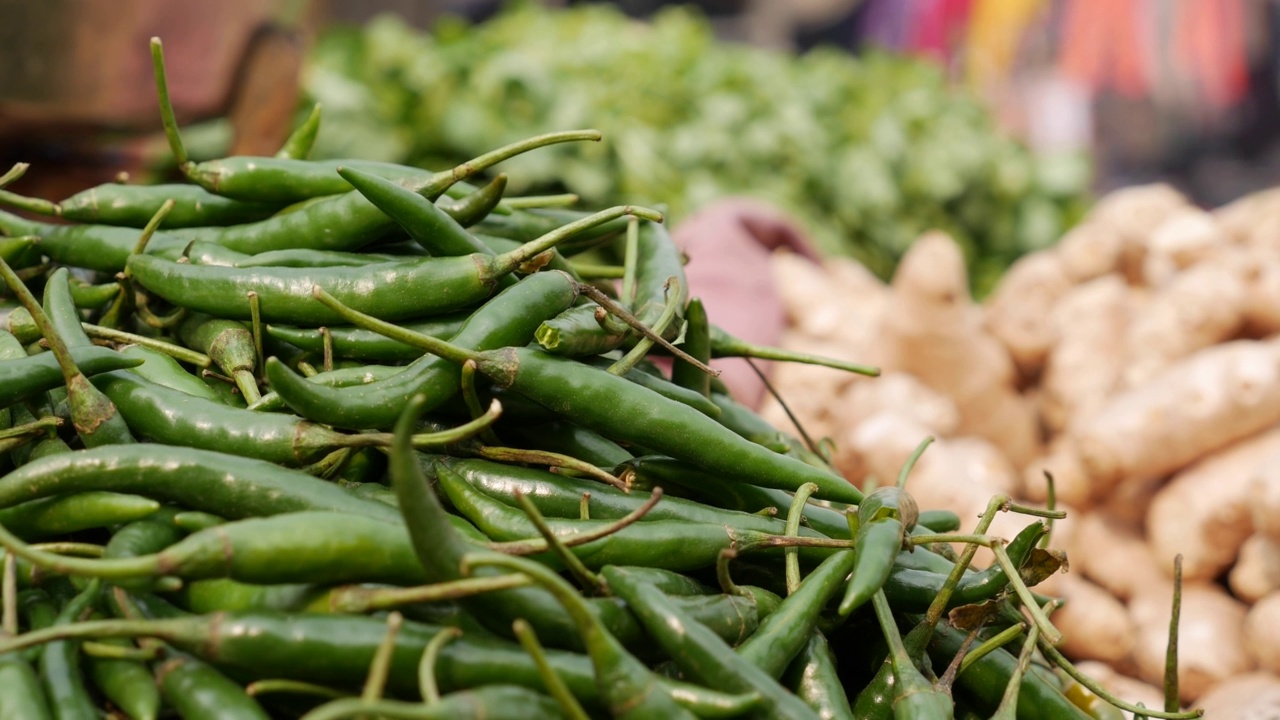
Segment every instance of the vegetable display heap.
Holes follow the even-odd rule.
[[[1055,647],[1063,638],[1049,617],[1057,602],[1030,591],[1063,563],[1045,544],[1056,513],[992,497],[980,522],[917,506],[909,492],[914,455],[898,469],[898,482],[864,492],[842,478],[819,452],[780,432],[728,396],[703,364],[716,356],[758,352],[722,334],[683,285],[682,259],[654,210],[628,205],[590,213],[555,207],[564,197],[504,197],[504,174],[476,187],[463,182],[503,160],[556,143],[601,140],[592,130],[548,133],[485,153],[442,173],[358,160],[306,161],[321,116],[313,112],[277,156],[190,163],[168,105],[159,40],[152,42],[162,109],[178,165],[192,184],[145,187],[107,184],[56,203],[3,192],[0,200],[28,211],[80,220],[60,225],[0,213],[0,272],[12,301],[0,342],[0,441],[10,470],[1,476],[0,717],[99,717],[104,709],[129,717],[551,717],[953,717],[1088,718],[1107,707]],[[583,264],[574,253],[607,243],[626,261],[619,268]],[[1001,514],[1020,518],[1009,542],[985,533]],[[967,568],[979,545],[995,559],[986,568]],[[1142,711],[1151,717],[1186,717],[1174,707]],[[838,360],[822,361],[851,372],[875,371]],[[674,355],[669,376],[649,359]]]
[[[336,129],[317,145],[318,157],[346,157],[355,152],[393,162],[451,163],[532,132],[584,126],[600,128],[610,142],[599,145],[568,145],[515,160],[509,165],[514,191],[575,192],[591,205],[622,201],[666,204],[677,220],[720,196],[748,194],[769,201],[799,220],[825,253],[851,255],[885,278],[916,236],[930,229],[944,230],[964,246],[975,288],[982,295],[1015,257],[1054,242],[1083,212],[1090,175],[1087,160],[1079,155],[1035,156],[999,132],[979,101],[949,87],[943,73],[932,62],[873,53],[855,59],[839,49],[818,48],[799,56],[717,41],[708,22],[689,9],[670,7],[645,24],[629,19],[608,4],[587,4],[551,12],[537,3],[516,3],[493,19],[473,27],[443,22],[426,35],[391,17],[377,19],[360,30],[330,30],[314,51],[305,87]]]

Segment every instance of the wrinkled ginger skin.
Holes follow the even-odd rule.
[[[1016,467],[1023,467],[1039,450],[1038,428],[1031,406],[1016,392],[1014,363],[1001,343],[982,328],[982,313],[970,297],[962,252],[948,236],[934,231],[919,238],[903,258],[890,284],[890,303],[894,311],[883,315],[880,325],[882,369],[909,372],[930,387],[951,397],[960,413],[959,434],[980,436],[996,444]]]
[[[1124,478],[1162,475],[1179,470],[1211,452],[1248,437],[1280,422],[1280,341],[1237,340],[1201,350],[1173,364],[1142,385],[1121,392],[1072,425],[1070,430],[1096,497],[1101,497]]]

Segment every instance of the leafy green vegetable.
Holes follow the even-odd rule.
[[[604,131],[604,143],[563,145],[516,158],[505,165],[513,192],[575,191],[591,206],[630,201],[667,204],[676,220],[722,195],[745,194],[769,200],[800,219],[825,252],[852,254],[883,277],[919,233],[935,227],[949,232],[967,249],[976,288],[982,292],[1016,256],[1051,243],[1082,213],[1089,168],[1081,157],[1037,158],[998,131],[979,102],[949,88],[941,70],[928,62],[876,53],[856,58],[829,47],[797,56],[717,41],[709,24],[692,10],[671,7],[642,24],[603,4],[554,11],[529,3],[514,5],[489,22],[472,27],[454,19],[424,35],[392,17],[380,17],[362,29],[330,32],[317,46],[306,85],[313,100],[324,103],[325,121],[315,156],[360,156],[441,167],[517,137],[566,127],[594,127]]]

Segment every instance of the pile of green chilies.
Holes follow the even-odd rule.
[[[1050,526],[1035,518],[1009,543],[983,534],[997,511],[1057,516],[996,499],[970,535],[953,513],[919,510],[904,487],[914,456],[895,485],[863,493],[840,477],[820,452],[777,430],[731,398],[704,365],[714,356],[779,356],[718,331],[683,282],[682,259],[654,210],[628,206],[589,214],[558,207],[564,198],[505,198],[502,174],[478,188],[461,182],[505,158],[554,142],[600,139],[591,131],[555,133],[501,148],[444,173],[358,161],[308,162],[319,112],[293,134],[277,156],[188,162],[170,110],[164,118],[186,185],[99,186],[57,203],[0,192],[0,202],[77,222],[53,225],[0,212],[0,271],[11,302],[0,340],[0,547],[0,718],[182,718],[981,717],[1070,718],[1115,716],[1056,650],[1051,601],[1027,589],[1059,568],[1063,558],[1043,548]],[[983,571],[966,569],[978,545],[991,546],[999,561]],[[585,264],[577,252],[607,248],[621,265]],[[162,108],[168,107],[159,42],[152,41]],[[840,361],[781,354],[872,373]],[[674,355],[670,372],[653,360]]]

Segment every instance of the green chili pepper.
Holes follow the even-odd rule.
[[[333,354],[337,357],[366,361],[413,361],[423,356],[422,350],[412,346],[360,328],[343,326],[328,328],[331,335]],[[402,327],[417,333],[447,339],[454,337],[474,311],[463,311],[439,316],[425,320],[406,323]],[[265,329],[268,335],[310,352],[318,353],[323,351],[323,340],[320,333],[315,329],[268,324]]]
[[[738,653],[773,677],[780,677],[787,666],[806,644],[826,603],[838,592],[853,567],[853,552],[847,550],[834,553],[807,576],[796,591],[787,597],[763,620],[755,633],[736,649]]]
[[[175,304],[221,317],[244,320],[251,316],[246,293],[255,292],[260,299],[264,321],[311,324],[338,320],[340,315],[317,307],[312,298],[313,285],[323,287],[346,303],[389,320],[415,318],[459,309],[486,299],[498,285],[501,278],[515,271],[521,264],[583,228],[622,215],[661,219],[654,211],[622,205],[590,216],[576,225],[565,226],[502,256],[481,254],[436,258],[415,258],[354,268],[259,268],[250,273],[234,268],[176,263],[145,254],[130,257],[128,270],[143,288]],[[431,287],[431,292],[406,291],[405,289]]]
[[[646,666],[628,652],[621,643],[608,632],[581,597],[559,576],[537,563],[519,558],[489,554],[474,554],[464,557],[462,566],[464,575],[471,567],[496,566],[526,574],[555,596],[578,629],[594,666],[598,691],[613,716],[621,718],[652,718],[666,720],[697,717],[678,704],[658,683],[656,678]]]
[[[246,694],[241,686],[206,663],[189,656],[179,654],[159,664],[155,669],[156,680],[166,700],[184,720],[217,720],[228,717],[269,720],[269,716],[253,698]]]
[[[721,550],[739,543],[750,544],[764,533],[705,523],[655,520],[631,525],[600,539],[570,549],[591,569],[609,564],[642,565],[684,572],[713,566]],[[453,506],[490,537],[501,542],[536,537],[537,531],[522,512],[478,492],[446,465],[440,464],[435,469],[436,476]],[[557,535],[568,536],[602,529],[610,525],[612,521],[547,520]]]
[[[162,444],[220,450],[288,465],[304,465],[317,461],[338,448],[385,444],[385,440],[369,435],[347,435],[288,415],[255,412],[198,397],[151,383],[133,374],[109,374],[95,376],[94,382],[115,405],[134,433]]]
[[[333,195],[296,211],[275,216],[258,222],[219,228],[188,229],[179,231],[187,240],[208,240],[238,251],[253,253],[297,247],[331,250],[354,250],[382,237],[394,228],[394,222],[360,194],[349,189],[349,184],[335,173],[339,164],[352,168],[353,163],[319,163],[262,159],[249,160],[258,171],[270,171],[272,166],[285,168],[276,178],[264,178],[260,175],[248,181],[251,197],[258,202],[290,202],[316,196]],[[429,175],[415,170],[418,176],[408,182],[407,187],[427,198],[434,199],[454,184],[505,160],[532,149],[553,143],[600,138],[596,131],[568,131],[529,138],[481,155],[450,170]],[[337,193],[307,191],[305,197],[274,192],[299,179],[298,169],[322,173],[326,182],[338,179],[344,187]],[[230,187],[225,178],[210,190],[226,195]],[[368,169],[368,164],[359,163],[360,167]]]
[[[547,695],[523,687],[494,684],[472,690],[456,692],[445,696],[430,704],[421,704],[390,700],[365,701],[359,698],[344,698],[331,701],[311,711],[306,717],[310,720],[332,720],[339,718],[375,716],[392,720],[450,720],[454,718],[483,718],[487,720],[553,720],[563,717],[559,705]]]
[[[27,660],[17,653],[8,653],[0,656],[0,687],[4,687],[4,692],[0,693],[0,720],[50,720],[52,716],[38,676]]]
[[[491,255],[495,254],[490,248],[467,231],[463,224],[448,215],[437,205],[421,195],[391,180],[348,167],[337,170],[338,175],[404,229],[406,233],[433,256],[463,256],[477,253]],[[498,176],[504,178],[501,187],[505,187],[505,176]],[[497,197],[501,198],[500,186]]]
[[[104,225],[56,225],[31,221],[0,211],[0,231],[10,235],[37,235],[40,239],[36,247],[51,259],[60,264],[111,273],[124,269],[127,260],[137,246],[138,230]],[[158,232],[147,245],[146,252],[174,260],[180,256],[188,241]]]
[[[317,137],[321,122],[321,103],[316,103],[301,124],[291,132],[275,155],[276,158],[288,160],[305,160],[310,153]]]
[[[522,493],[537,505],[539,510],[554,518],[577,518],[580,499],[584,492],[590,492],[591,518],[616,519],[636,511],[649,500],[649,493],[625,493],[598,483],[534,469],[503,465],[479,459],[445,458],[440,461],[454,473],[479,490],[514,507],[516,491]],[[679,498],[665,497],[645,515],[641,523],[663,520],[726,526],[765,533],[781,534],[786,530],[783,520],[746,513],[724,510]],[[810,530],[805,535],[820,536]]]
[[[125,715],[132,720],[153,720],[159,715],[161,702],[160,693],[146,664],[137,660],[85,656],[87,674],[99,691]],[[130,649],[134,645],[126,639],[106,638],[100,642]]]
[[[212,401],[223,403],[223,396],[215,392],[202,380],[186,370],[172,357],[162,352],[138,345],[130,345],[118,351],[121,356],[143,360],[142,364],[129,369],[129,371],[152,383]]]
[[[187,346],[206,354],[229,376],[233,378],[246,403],[256,402],[260,397],[254,373],[257,366],[257,359],[252,332],[240,322],[210,317],[199,313],[190,315],[178,326],[178,335]]]
[[[6,191],[0,191],[0,202],[25,210],[83,223],[98,223],[108,226],[143,227],[166,200],[172,199],[175,203],[165,222],[167,228],[182,228],[211,225],[229,225],[263,220],[279,209],[279,205],[230,199],[212,193],[198,186],[186,184],[130,185],[118,183],[106,183],[72,195],[57,203],[20,196]]]
[[[836,671],[836,661],[826,637],[819,631],[814,631],[808,642],[784,673],[783,682],[823,720],[852,720],[855,716],[850,706],[843,683]]]
[[[0,650],[21,649],[52,640],[51,633],[82,638],[119,637],[154,637],[239,676],[304,680],[336,687],[358,688],[385,633],[385,621],[374,617],[313,614],[291,615],[267,612],[185,615],[152,603],[142,605],[147,596],[134,596],[145,612],[160,610],[164,620],[88,621],[72,627],[31,633],[0,642]],[[531,688],[542,687],[536,666],[519,645],[501,639],[464,636],[442,648],[435,674],[443,692],[483,686],[499,680]],[[418,687],[417,666],[424,646],[441,629],[406,620],[396,638],[387,689],[399,694],[415,695]],[[661,687],[680,703],[706,717],[730,717],[743,710],[742,698],[664,679]],[[589,659],[576,653],[547,649],[548,660],[577,697],[595,709],[601,707]]]
[[[431,583],[462,579],[459,568],[462,557],[476,550],[477,546],[467,541],[449,525],[449,515],[430,486],[421,464],[409,445],[409,439],[426,399],[418,396],[410,401],[399,421],[390,464],[390,476],[415,549]],[[469,597],[463,602],[484,624],[497,634],[510,635],[512,621],[518,617],[524,617],[547,642],[578,647],[573,625],[564,615],[557,602],[545,592],[536,588],[519,587]],[[589,603],[613,636],[629,646],[639,642],[642,635],[638,624],[622,603],[596,598]],[[478,569],[476,575],[483,576],[501,573]]]
[[[194,509],[212,511],[232,519],[310,510],[323,510],[361,515],[394,524],[400,524],[400,512],[384,504],[356,497],[331,483],[267,462],[194,448],[167,447],[158,453],[155,445],[114,446],[65,453],[32,462],[0,478],[0,507],[8,507],[23,501],[65,493],[104,490],[135,493]]]
[[[1017,666],[1018,659],[1001,647],[979,659],[956,677],[956,690],[970,701],[977,710],[988,716],[998,707],[1007,686]],[[1084,720],[1090,716],[1077,707],[1056,688],[1034,672],[1023,676],[1017,703],[1019,716],[1042,718],[1046,720]],[[936,662],[949,663],[960,649],[966,634],[943,623],[938,623],[929,646],[929,652]]]
[[[745,440],[722,425],[691,408],[607,372],[534,349],[509,347],[501,350],[476,353],[435,339],[417,337],[422,346],[457,364],[471,360],[500,387],[507,388],[611,439],[629,442],[747,482],[793,490],[809,481],[819,486],[818,495],[834,500],[857,503],[863,493],[838,475],[773,452]],[[316,297],[355,323],[382,329],[387,325],[347,307],[317,288]],[[616,407],[627,407],[626,414],[615,412]]]
[[[134,521],[152,514],[161,507],[155,500],[140,496],[111,492],[91,491],[87,492],[33,500],[0,510],[0,523],[16,535],[27,539],[58,535]]]
[[[340,427],[383,428],[392,426],[405,402],[417,392],[427,393],[430,404],[439,405],[460,389],[460,371],[456,365],[435,357],[426,356],[407,367],[405,371],[381,382],[346,391],[309,384],[278,362],[267,361],[267,376],[273,389],[297,412],[313,420]],[[453,338],[453,343],[473,349],[489,349],[528,343],[539,322],[571,304],[578,294],[570,277],[557,272],[534,274],[500,293],[469,317]]]
[[[488,216],[492,212],[504,210],[502,203],[507,184],[507,174],[499,173],[483,186],[469,192],[461,197],[447,201],[443,198],[437,201],[438,207],[463,227],[471,226]]]
[[[56,360],[50,352],[21,359],[0,360],[0,403],[7,406],[35,396],[64,384],[63,376]],[[142,363],[139,359],[126,356],[109,349],[94,346],[73,349],[70,354],[77,367],[84,373],[88,375],[135,367]]]
[[[603,575],[611,590],[627,601],[652,637],[690,678],[698,682],[730,691],[757,693],[760,699],[755,712],[762,717],[811,719],[816,716],[801,700],[781,686],[774,678],[750,661],[735,653],[729,645],[702,626],[679,611],[662,592],[634,578],[627,570],[611,566],[603,569]]]
[[[45,646],[39,660],[40,676],[54,716],[59,719],[78,720],[97,720],[98,713],[91,695],[85,685],[81,670],[79,643],[71,640],[58,640]],[[95,580],[63,607],[54,621],[54,627],[72,624],[96,602],[101,588],[100,583]]]
[[[914,499],[905,491],[897,487],[880,487],[868,495],[858,507],[859,524],[854,549],[855,556],[853,577],[838,608],[841,615],[847,615],[867,601],[883,587],[894,566],[894,561],[902,548],[904,535],[909,527],[914,527],[918,518],[918,510]]]

